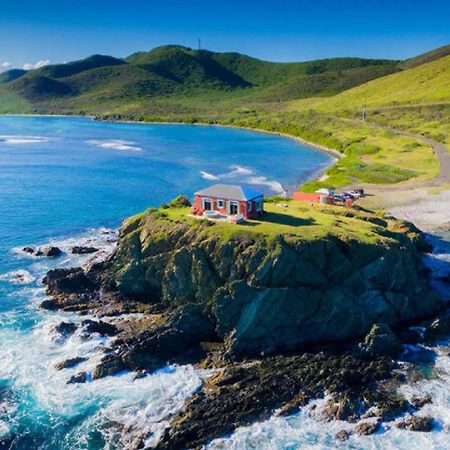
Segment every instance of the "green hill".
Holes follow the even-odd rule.
[[[12,69],[5,72],[1,73],[0,74],[0,84],[3,84],[14,80],[19,78],[27,73],[27,71],[26,70],[18,69]]]
[[[383,107],[388,106],[392,107],[418,104],[446,102],[450,101],[450,55],[428,63],[417,66],[403,71],[379,78],[345,91],[333,97],[316,101],[300,101],[292,104],[294,109],[312,108],[325,111],[360,109],[364,107]]]
[[[0,90],[0,98],[4,103],[3,108],[7,109],[6,98],[21,98],[40,112],[70,112],[83,110],[92,113],[104,111],[106,105],[114,105],[115,110],[127,106],[136,108],[136,101],[146,108],[148,99],[169,102],[196,98],[205,101],[253,101],[260,102],[286,100],[316,96],[332,95],[371,79],[399,70],[397,61],[350,58],[339,58],[297,63],[277,63],[264,61],[236,53],[219,53],[203,50],[195,50],[182,46],[168,45],[145,52],[135,53],[122,60],[108,56],[94,55],[80,61],[48,66],[22,74],[17,74],[18,78],[4,76],[4,80]]]
[[[406,60],[399,66],[404,69],[412,68],[417,66],[431,62],[446,56],[450,55],[450,45],[446,45],[428,52]]]

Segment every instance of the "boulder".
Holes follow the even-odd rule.
[[[355,430],[357,434],[362,435],[369,435],[373,434],[379,430],[381,426],[381,425],[379,421],[360,421],[356,426]]]
[[[70,322],[64,322],[64,321],[54,327],[54,331],[60,335],[64,337],[68,337],[72,335],[77,329],[78,328],[77,324]]]
[[[61,249],[57,247],[53,246],[48,246],[50,247],[46,247],[41,250],[42,255],[48,257],[55,257],[59,256],[63,253]]]
[[[69,269],[54,269],[49,271],[43,279],[43,284],[47,286],[47,294],[54,295],[64,293],[78,293],[90,291],[96,287],[92,280],[86,276],[85,272],[80,268],[73,268]]]
[[[359,345],[360,350],[365,354],[374,355],[397,355],[401,350],[401,346],[396,337],[388,325],[381,323],[373,325],[370,331],[366,336],[364,342]]]
[[[70,378],[67,382],[67,384],[75,384],[84,383],[88,381],[88,374],[85,372],[81,372],[77,374],[70,377]]]
[[[32,254],[35,254],[35,249],[31,247],[26,247],[22,248],[22,250],[24,253]]]
[[[55,364],[55,369],[60,370],[66,369],[68,368],[72,368],[83,362],[87,360],[87,358],[83,357],[73,357],[75,358],[70,358]]]
[[[103,336],[115,336],[119,331],[115,325],[102,321],[95,321],[90,319],[82,320],[83,331],[88,334],[97,333]]]
[[[412,398],[410,402],[412,407],[415,409],[419,409],[426,405],[427,404],[432,403],[432,398],[429,396],[426,396],[422,397],[416,397]]]
[[[336,439],[342,442],[348,440],[352,433],[350,431],[343,429],[336,434]]]
[[[419,416],[413,415],[400,420],[395,423],[396,426],[401,429],[405,429],[410,431],[427,432],[431,432],[434,426],[434,419],[428,416]]]
[[[99,249],[95,247],[89,246],[72,246],[70,250],[72,254],[89,254],[94,253],[99,251]]]

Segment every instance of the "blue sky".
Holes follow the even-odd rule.
[[[193,0],[160,0],[88,0],[0,0],[0,68],[31,66],[40,60],[53,63],[79,59],[94,53],[99,53],[122,57],[139,50],[147,50],[159,45],[174,43],[195,47],[200,36],[204,48],[219,51],[237,51],[264,59],[279,61],[297,61],[337,56],[357,56],[401,59],[450,43],[450,0],[340,0],[269,0],[249,1]]]

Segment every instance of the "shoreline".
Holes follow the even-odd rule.
[[[367,206],[372,208],[383,209],[389,212],[393,211],[399,213],[404,207],[414,206],[415,213],[407,218],[400,213],[406,220],[412,221],[427,231],[432,233],[450,225],[443,214],[439,225],[428,223],[421,218],[421,209],[426,210],[434,206],[435,199],[440,197],[441,193],[434,195],[427,190],[435,184],[421,183],[415,186],[411,186],[408,180],[405,185],[400,184],[380,185],[364,185],[363,187],[374,192],[375,202],[369,201]],[[319,179],[326,176],[325,171],[345,155],[336,150],[309,142],[297,136],[275,131],[262,130],[257,128],[215,123],[204,123],[200,122],[190,123],[171,121],[154,121],[120,120],[105,119],[94,115],[56,114],[1,114],[0,116],[25,117],[47,117],[70,118],[84,118],[88,120],[111,123],[139,125],[174,125],[218,127],[244,130],[288,138],[316,150],[333,156],[335,160],[323,171],[313,176],[312,180]],[[440,214],[438,208],[431,212],[436,216]],[[442,184],[443,192],[450,190],[450,185],[448,189]],[[431,180],[436,180],[439,176]],[[366,202],[362,202],[364,206]]]

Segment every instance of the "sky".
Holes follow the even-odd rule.
[[[15,67],[31,68],[50,63],[59,63],[79,59],[97,53],[120,57],[166,44],[179,44],[197,48],[199,38],[203,48],[215,51],[236,51],[263,59],[275,61],[299,61],[340,56],[352,56],[376,58],[404,59],[450,43],[450,0],[242,0],[159,0],[0,0],[0,71]]]

